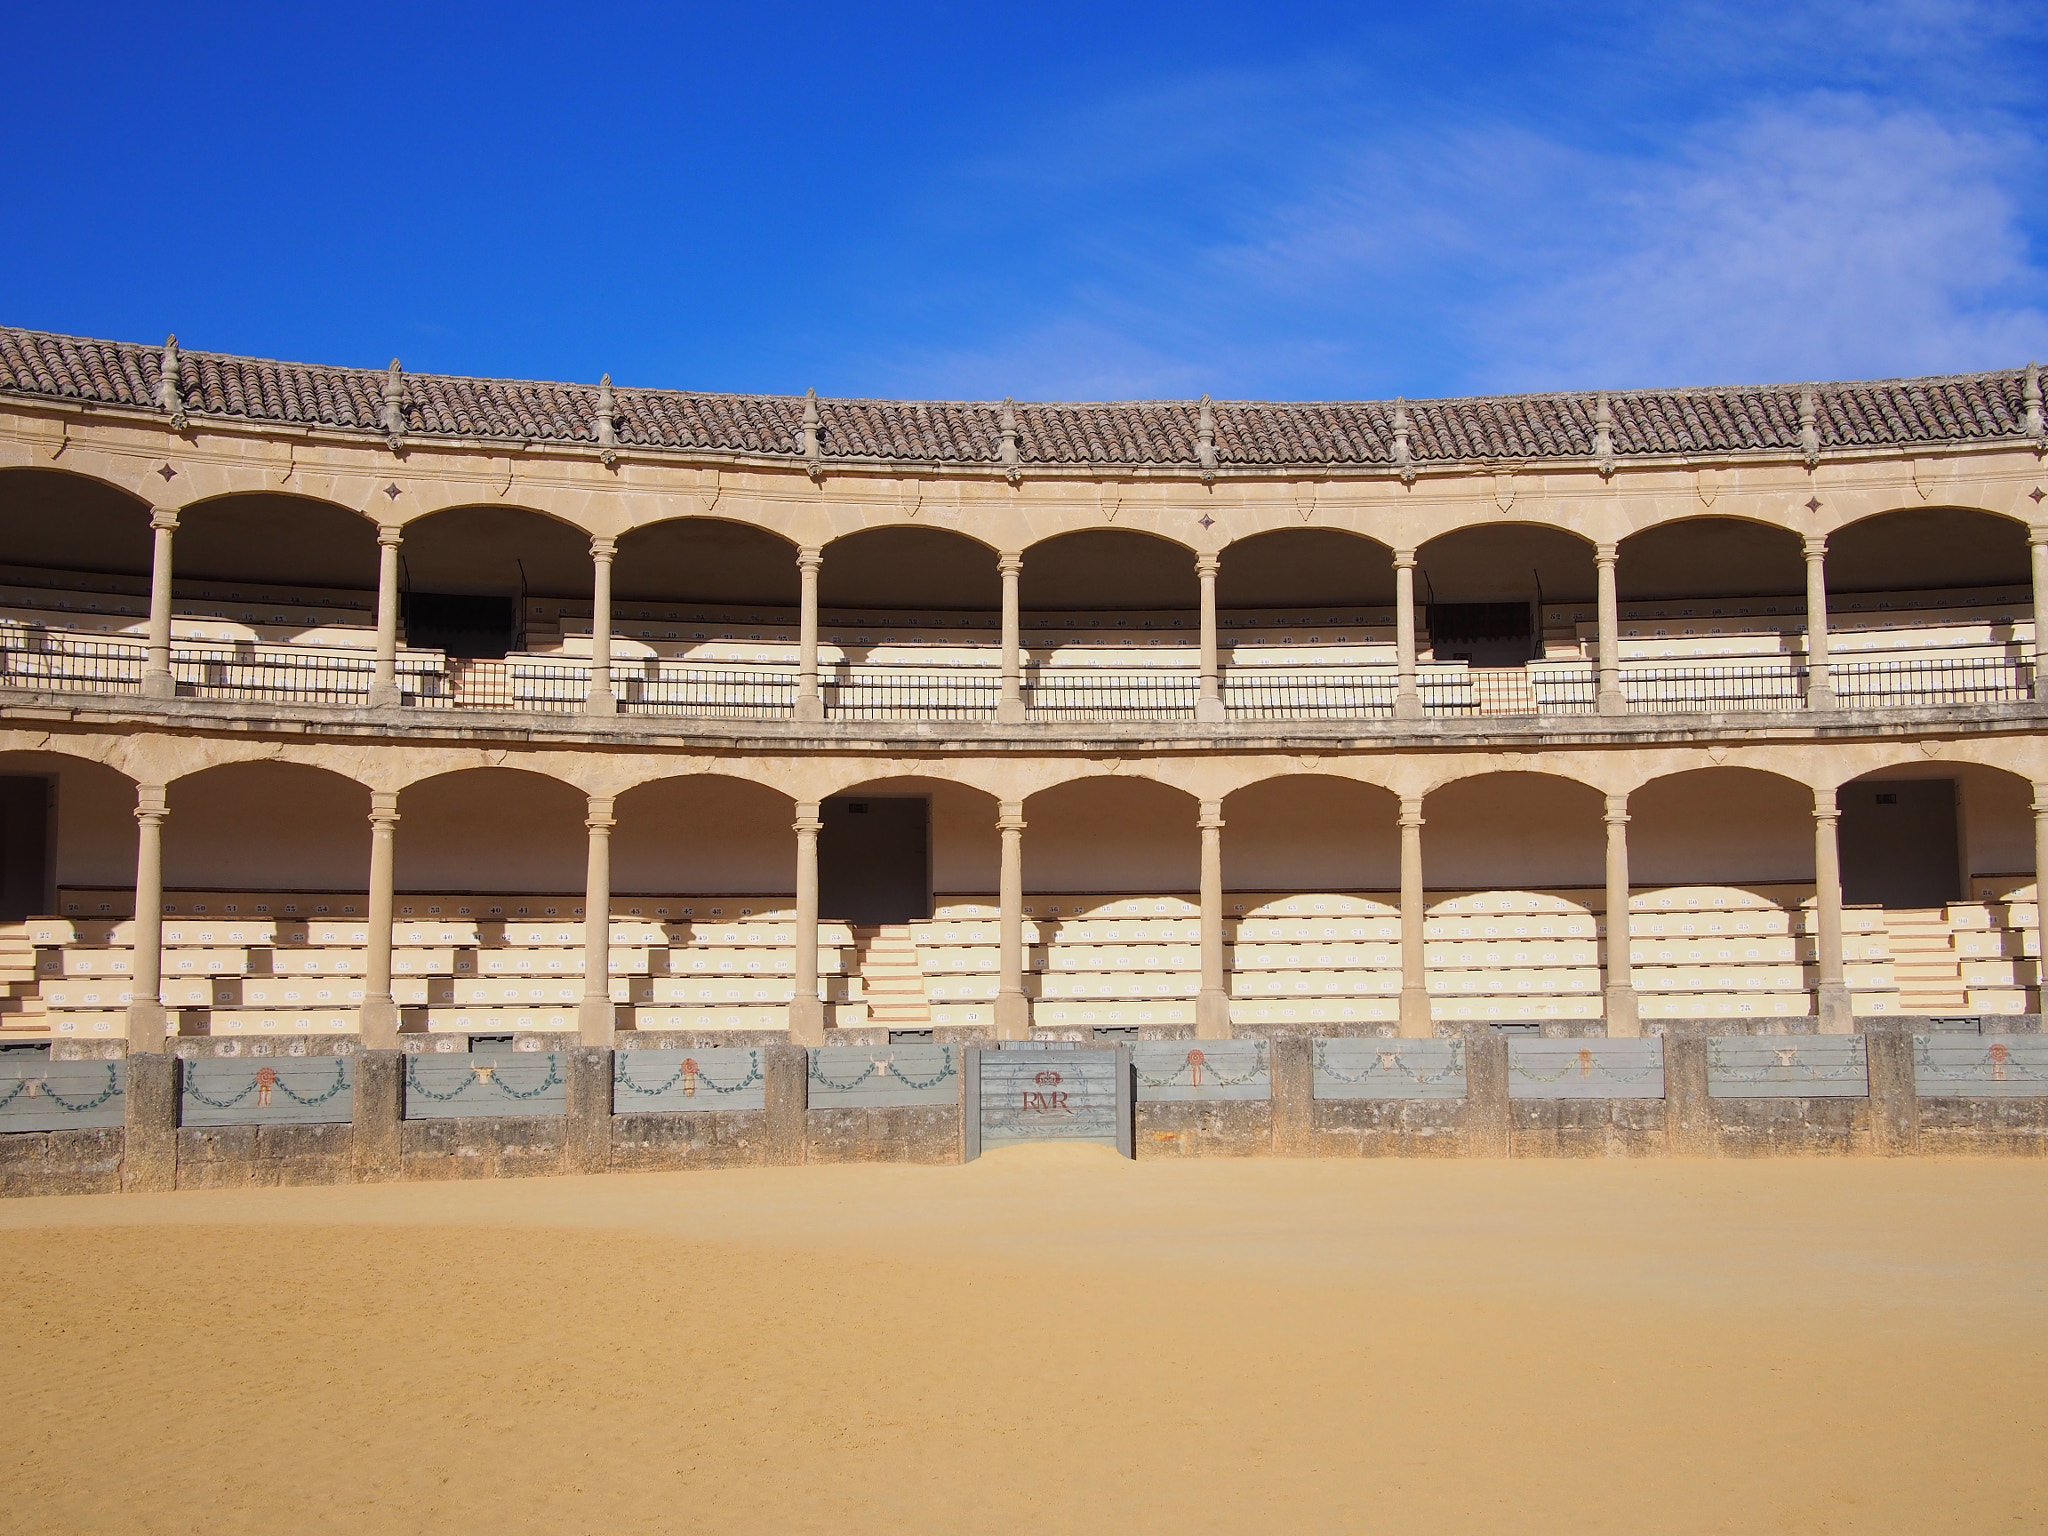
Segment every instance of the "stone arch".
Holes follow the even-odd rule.
[[[404,523],[400,558],[402,587],[506,595],[522,592],[587,598],[591,589],[590,536],[581,526],[554,512],[520,503],[463,502],[413,516]]]
[[[993,790],[957,777],[891,772],[842,785],[831,792],[831,799],[904,795],[928,797],[930,808],[928,839],[931,889],[935,899],[966,897],[994,898],[998,888],[1000,862],[999,797]]]
[[[1000,608],[1001,588],[995,545],[964,531],[935,525],[918,526],[895,524],[862,529],[842,535],[825,546],[819,581],[821,606],[837,609],[879,608],[990,611]]]
[[[1814,877],[1813,791],[1809,785],[1790,775],[1748,766],[1718,765],[1659,774],[1637,786],[1628,797],[1628,844],[1633,887],[1699,884],[1754,885],[1811,882]]]
[[[490,895],[579,893],[586,881],[588,799],[584,792],[559,777],[526,768],[483,766],[434,773],[408,783],[398,795],[399,824],[395,836],[395,889],[406,892]]]
[[[1887,754],[1887,761],[1841,781],[1835,787],[1845,901],[1912,907],[1950,900],[1986,899],[1977,886],[1987,880],[1998,900],[2017,882],[2031,882],[2036,873],[2035,781],[2011,768],[1962,757],[1930,757],[1916,751]],[[1923,842],[1931,832],[1936,838],[1953,833],[1947,861],[1955,878],[1952,889],[1910,898],[1902,892],[1908,863],[1924,866],[1915,872],[1923,880],[1931,872],[1924,867],[1937,854]],[[1927,795],[1942,780],[1953,786],[1947,795]],[[1899,822],[1909,829],[1904,847],[1897,840]]]
[[[1021,607],[1036,611],[1070,609],[1147,610],[1194,609],[1199,599],[1193,548],[1163,533],[1128,528],[1089,528],[1058,533],[1025,547],[1019,594]]]
[[[1346,776],[1302,772],[1277,775],[1237,788],[1223,799],[1223,882],[1226,890],[1292,894],[1317,891],[1396,890],[1399,885],[1399,797],[1386,788]]]
[[[1186,791],[1153,779],[1135,775],[1094,773],[1040,789],[1025,799],[1024,880],[1026,892],[1195,892],[1199,881],[1198,800]]]
[[[153,546],[149,503],[125,488],[101,478],[62,469],[39,467],[0,467],[0,563],[143,578],[150,575]]]
[[[326,587],[374,593],[379,572],[375,521],[359,512],[324,498],[272,491],[230,492],[189,503],[180,510],[172,557],[178,579],[276,583],[307,587]]]
[[[787,895],[794,890],[795,853],[794,806],[787,793],[738,774],[694,773],[644,780],[614,797],[610,884],[619,895]]]
[[[215,764],[172,778],[167,785],[168,814],[162,827],[164,889],[234,892],[367,890],[370,790],[354,777],[310,764],[267,758]]]
[[[1270,528],[1232,541],[1221,550],[1218,577],[1218,605],[1225,608],[1334,607],[1357,605],[1390,606],[1396,595],[1391,549],[1380,539],[1366,533],[1326,526]]]
[[[43,874],[35,905],[39,912],[60,912],[59,890],[132,891],[136,874],[137,828],[133,813],[136,805],[136,781],[128,774],[93,757],[67,751],[59,739],[46,749],[0,751],[0,776],[43,779],[50,788],[42,828]]]
[[[1538,581],[1546,601],[1589,601],[1595,596],[1594,541],[1574,528],[1517,520],[1470,523],[1435,534],[1417,548],[1417,598],[1423,602],[1488,602],[1533,599]]]
[[[796,543],[782,532],[745,519],[688,514],[635,525],[619,536],[613,571],[614,598],[619,602],[684,602],[739,606],[770,606],[795,609],[801,596]]]
[[[1830,594],[1958,587],[2030,587],[2031,567],[2027,524],[2006,514],[1973,507],[1935,506],[1894,508],[1865,514],[1836,528],[1828,537],[1826,572]]]
[[[1665,519],[1619,540],[1616,578],[1618,597],[1624,602],[1666,599],[1780,596],[1803,605],[1805,568],[1801,535],[1781,523],[1735,514],[1698,513]]]
[[[1604,884],[1605,794],[1585,781],[1558,773],[1524,769],[1504,769],[1464,775],[1439,785],[1423,799],[1424,884],[1429,890],[1595,888]]]

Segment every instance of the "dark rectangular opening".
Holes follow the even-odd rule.
[[[1439,661],[1463,660],[1477,666],[1520,666],[1532,658],[1536,651],[1531,605],[1526,602],[1492,603],[1431,603],[1427,605],[1427,628],[1434,658]]]
[[[46,776],[0,776],[0,921],[16,921],[50,909],[49,880],[51,782]]]
[[[1839,819],[1838,836],[1844,901],[1853,904],[1876,904],[1895,909],[1931,909],[1963,897],[1958,851],[1957,783],[1952,779],[1859,781],[1842,786],[1838,792]]]
[[[820,808],[819,899],[821,916],[864,926],[894,925],[929,918],[931,910],[929,855],[929,800],[925,797],[846,796],[825,800]]]
[[[467,659],[499,659],[520,647],[519,602],[513,597],[422,592],[408,592],[401,598],[406,642],[409,646],[441,650],[452,657]]]

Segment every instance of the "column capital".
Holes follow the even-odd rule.
[[[585,827],[592,832],[608,830],[616,824],[613,815],[614,797],[593,795],[588,797]]]
[[[2048,547],[2048,526],[2030,526],[2028,530],[2028,541],[2031,547],[2036,548]]]
[[[383,547],[396,548],[403,543],[404,530],[400,525],[380,524],[376,535],[378,544]]]
[[[1414,569],[1417,562],[1417,551],[1413,548],[1395,548],[1392,553],[1393,568],[1397,571]]]
[[[1423,796],[1402,796],[1399,803],[1398,824],[1403,827],[1420,827],[1424,825],[1423,806]]]
[[[1213,579],[1220,571],[1220,555],[1212,552],[1205,552],[1196,554],[1195,567],[1198,579]]]
[[[1022,552],[999,552],[998,559],[998,571],[1000,576],[1009,577],[1020,575],[1023,568],[1024,558]]]
[[[1830,822],[1839,819],[1839,811],[1836,789],[1816,789],[1814,793],[1814,816],[1817,822]]]
[[[167,786],[156,784],[137,784],[136,789],[137,804],[134,813],[138,820],[151,820],[160,821],[168,814],[167,795]]]
[[[1024,815],[1023,802],[999,802],[998,830],[1021,832],[1025,830],[1028,824]]]
[[[616,554],[617,542],[615,538],[609,536],[597,535],[590,539],[590,551],[594,561],[610,562]]]
[[[1630,819],[1627,808],[1629,798],[1627,794],[1608,794],[1605,798],[1605,819],[1610,824],[1626,824]]]
[[[1225,825],[1221,801],[1202,801],[1199,806],[1198,819],[1198,828],[1203,831],[1222,831]]]
[[[179,525],[179,515],[174,509],[152,509],[150,524],[152,529],[168,531],[175,530]]]
[[[2033,809],[2036,815],[2048,815],[2048,782],[2035,782],[2033,786]]]
[[[822,823],[819,816],[820,807],[818,802],[799,802],[795,805],[792,829],[800,835],[814,835],[822,829]]]
[[[1618,563],[1618,541],[1595,543],[1595,552],[1596,566],[1612,566]]]
[[[369,818],[374,825],[388,825],[396,823],[400,818],[397,808],[398,791],[373,791],[371,797],[371,807]]]
[[[815,574],[822,566],[823,552],[821,546],[803,546],[798,551],[798,564],[801,573]]]
[[[1809,562],[1825,559],[1827,544],[1827,536],[1822,534],[1808,534],[1803,536],[1802,542],[1805,559]]]

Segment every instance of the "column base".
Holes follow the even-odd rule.
[[[1232,1035],[1228,993],[1220,990],[1204,990],[1198,994],[1197,1003],[1196,1036],[1203,1039],[1230,1039]]]
[[[1637,994],[1632,986],[1612,986],[1606,989],[1604,1010],[1607,1035],[1611,1038],[1636,1038],[1642,1035]]]
[[[360,1015],[360,1045],[362,1050],[393,1051],[398,1049],[401,1018],[399,1008],[390,996],[365,998]]]
[[[1404,721],[1418,721],[1426,718],[1419,692],[1398,693],[1394,701],[1392,718]]]
[[[1027,995],[1021,992],[999,993],[995,1001],[994,1014],[994,1037],[999,1040],[1025,1040],[1030,1038],[1030,1007]]]
[[[798,697],[794,704],[793,719],[800,722],[822,723],[826,718],[825,708],[821,697],[814,695]]]
[[[1424,1039],[1433,1037],[1433,1021],[1430,1004],[1430,996],[1426,987],[1404,986],[1400,992],[1399,1015],[1399,1029],[1401,1037]]]
[[[618,712],[618,700],[609,688],[592,690],[587,696],[581,712],[587,716],[615,716]]]
[[[997,724],[1021,724],[1026,723],[1025,705],[1021,698],[1002,698],[997,705],[995,719]]]
[[[369,690],[367,703],[369,708],[396,708],[402,705],[402,693],[396,683],[373,682]]]
[[[1849,991],[1844,984],[1822,984],[1817,989],[1816,1003],[1818,1032],[1826,1034],[1851,1034],[1856,1032],[1852,1003]]]
[[[176,681],[168,670],[146,670],[141,675],[141,693],[144,698],[169,699],[176,697]]]
[[[794,1043],[805,1046],[822,1046],[825,1042],[826,1027],[824,1005],[818,998],[796,997],[789,1007],[789,1035]]]
[[[1832,688],[1825,684],[1816,686],[1810,685],[1807,691],[1806,706],[1809,710],[1833,710],[1836,706],[1836,700]]]
[[[1220,697],[1208,695],[1197,698],[1195,716],[1197,723],[1225,723],[1228,717],[1224,704]]]
[[[153,1002],[136,1002],[129,1005],[127,1012],[127,1041],[129,1054],[164,1052],[166,1035],[169,1027],[169,1014],[162,1004]]]
[[[1604,716],[1614,716],[1628,713],[1627,701],[1619,690],[1603,690],[1597,694],[1596,709],[1597,713]]]
[[[609,998],[586,998],[579,1003],[578,1016],[579,1043],[586,1046],[601,1047],[609,1049],[612,1045],[617,1016],[616,1007]]]

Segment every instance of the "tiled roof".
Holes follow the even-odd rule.
[[[2026,409],[2021,370],[1980,374],[1812,386],[1820,451],[1982,442],[2023,436]],[[1614,457],[1800,450],[1802,384],[1611,392],[1611,446]],[[191,416],[381,432],[386,373],[183,351],[180,371],[185,409]],[[1591,457],[1598,397],[1589,392],[1405,402],[1409,452],[1415,464]],[[596,441],[597,386],[406,374],[403,378],[406,437],[590,443]],[[1215,402],[1214,451],[1219,466],[1391,466],[1395,461],[1395,402]],[[1197,401],[1017,404],[1017,459],[1022,466],[1194,466],[1199,460]],[[821,399],[818,403],[822,458],[990,465],[1001,460],[1003,407],[996,403]],[[804,398],[621,388],[615,390],[619,446],[800,458]],[[158,409],[162,348],[0,328],[0,393]]]

